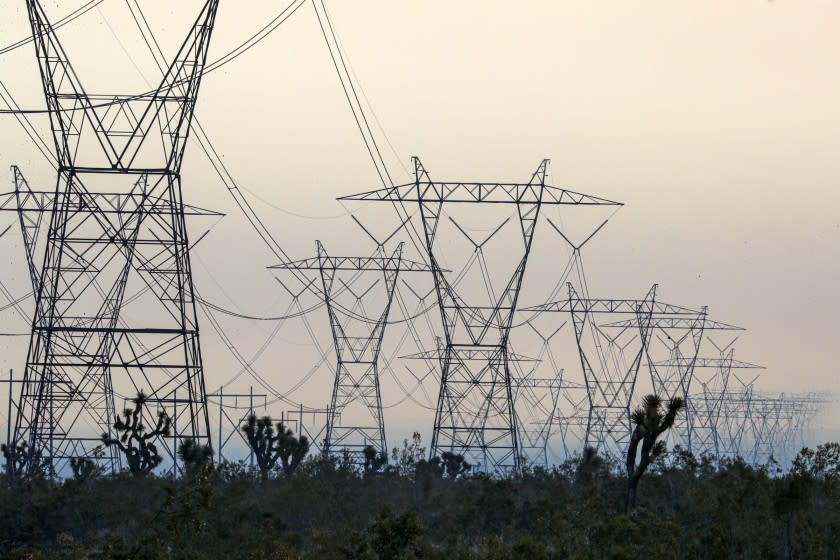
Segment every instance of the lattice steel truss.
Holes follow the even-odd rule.
[[[696,358],[694,368],[694,375],[700,391],[689,394],[687,401],[687,409],[692,419],[690,426],[691,452],[697,456],[708,455],[715,457],[718,461],[723,458],[733,458],[741,456],[743,439],[750,421],[751,383],[746,386],[736,387],[730,386],[734,370],[761,371],[763,366],[734,359],[734,348],[722,349],[720,356],[716,358]]]
[[[379,255],[370,257],[329,256],[319,240],[317,244],[317,257],[274,265],[273,269],[306,270],[319,270],[322,286],[322,292],[328,313],[337,361],[335,378],[322,451],[327,454],[338,455],[348,453],[353,464],[364,464],[364,449],[371,445],[378,453],[388,454],[379,379],[379,356],[398,279],[399,272],[429,272],[429,266],[402,258],[403,244],[399,244],[391,255],[386,255],[381,245],[377,249]],[[381,273],[384,290],[384,309],[374,317],[367,313],[363,302],[374,290],[380,280],[355,292],[352,285],[370,272]],[[348,300],[346,304],[338,304],[341,298]],[[342,270],[346,277],[339,277]]]
[[[793,394],[780,393],[776,394],[754,391],[751,386],[744,390],[740,398],[729,398],[736,405],[740,404],[740,410],[744,412],[747,420],[745,424],[746,440],[743,457],[755,467],[775,462],[783,470],[787,469],[796,454],[804,445],[804,430],[819,410],[823,400],[817,393]]]
[[[247,460],[252,468],[255,464],[255,458],[242,428],[251,415],[260,416],[266,415],[268,396],[264,393],[254,393],[252,386],[247,393],[225,392],[222,386],[216,392],[207,394],[208,407],[213,408],[217,407],[217,424],[216,459],[219,465],[226,461],[232,462],[237,447],[247,450]]]
[[[157,406],[173,415],[172,436],[161,440],[163,453],[174,459],[178,440],[191,439],[209,445],[210,433],[189,255],[180,170],[219,0],[208,0],[155,91],[133,96],[88,95],[38,1],[26,1],[59,166],[55,195],[16,192],[36,300],[31,337],[14,430],[14,442],[27,442],[30,468],[37,453],[58,472],[71,456],[94,458],[102,433],[111,433],[115,411],[115,396],[130,396],[143,389],[149,398],[149,415],[155,415]],[[33,260],[32,249],[42,214],[50,214],[41,267]],[[117,468],[120,459],[106,452],[106,466]],[[26,214],[29,207],[37,207],[39,214]]]
[[[605,454],[620,456],[624,453],[630,433],[630,409],[639,370],[645,356],[655,325],[670,325],[690,324],[705,313],[655,301],[656,285],[641,299],[593,299],[580,297],[570,282],[568,299],[528,308],[528,311],[563,313],[571,314],[587,392],[589,406],[584,445],[595,447]],[[601,321],[598,317],[613,317],[629,314],[629,319],[617,321]]]
[[[618,203],[550,186],[545,182],[548,160],[542,161],[526,184],[445,182],[434,181],[416,156],[413,160],[415,182],[341,198],[345,200],[389,202],[403,207],[407,203],[418,204],[423,230],[423,240],[433,274],[444,333],[444,346],[440,353],[441,381],[430,451],[431,457],[449,451],[460,454],[478,468],[491,472],[503,472],[520,469],[521,458],[509,363],[508,339],[540,211],[542,205],[618,205]],[[469,204],[515,205],[524,251],[500,292],[488,287],[490,305],[477,304],[475,296],[466,294],[456,286],[461,270],[454,270],[448,275],[441,264],[441,241],[437,235],[444,207]],[[450,216],[455,227],[475,245],[475,254],[481,257],[483,243],[475,243],[461,226]],[[491,233],[491,237],[505,225],[506,221]]]
[[[531,375],[513,379],[513,394],[520,436],[520,454],[525,467],[531,468],[538,467],[549,468],[549,441],[553,433],[552,429],[557,422],[557,409],[561,392],[570,388],[578,388],[575,384],[563,381],[562,370],[557,377],[538,378]]]
[[[547,334],[541,332],[529,321],[528,326],[541,341],[540,349],[534,360],[538,364],[547,363],[548,377],[536,377],[537,365],[527,369],[518,366],[527,364],[512,361],[514,375],[512,382],[517,424],[519,428],[520,454],[525,467],[532,468],[539,467],[548,468],[550,460],[549,442],[556,430],[561,395],[568,395],[570,391],[583,387],[564,379],[564,369],[560,365],[552,349],[552,340],[563,330],[564,324]]]
[[[690,452],[694,452],[693,435],[695,424],[705,422],[706,418],[696,418],[696,410],[690,406],[689,398],[698,362],[704,367],[707,361],[698,358],[703,341],[708,333],[715,331],[742,331],[742,328],[708,319],[708,309],[704,307],[694,315],[674,315],[654,313],[650,320],[651,337],[645,348],[644,365],[648,368],[654,393],[666,399],[681,397],[687,405],[683,413],[679,415],[674,427],[668,432],[666,441],[671,444],[678,443]],[[623,328],[631,325],[635,319],[630,319],[609,324],[606,327]]]
[[[780,440],[780,459],[784,465],[790,465],[796,454],[808,444],[809,430],[813,421],[826,405],[831,402],[827,395],[817,392],[810,392],[799,394],[784,394],[780,396],[786,401],[782,418],[783,422]]]

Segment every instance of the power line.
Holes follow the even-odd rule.
[[[267,25],[230,51],[218,59],[208,64],[202,72],[202,76],[214,71],[237,58],[261,42],[297,11],[307,0],[294,0]],[[154,94],[156,90],[151,90],[139,94],[118,100],[92,104],[91,108],[101,108],[143,98]],[[22,109],[18,108],[13,110],[0,110],[0,114],[50,114],[50,109]],[[94,0],[89,7],[82,12],[77,14],[73,19],[98,6],[103,0]],[[31,35],[20,45],[15,44],[5,48],[11,50],[32,41]],[[186,82],[182,81],[174,83],[175,87]],[[52,29],[57,29],[61,25],[55,24]],[[69,109],[63,109],[58,112],[69,111]],[[139,10],[139,4],[135,5]],[[7,51],[0,51],[1,54]]]
[[[104,0],[92,0],[52,24],[52,29],[56,30],[73,21],[82,15],[99,6]],[[0,49],[0,55],[5,54],[32,42],[34,38],[31,35],[27,37],[10,44]]]

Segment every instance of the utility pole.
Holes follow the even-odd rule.
[[[20,384],[22,380],[15,380],[14,378],[13,369],[10,369],[8,379],[2,380],[0,378],[0,383],[8,384],[7,407],[6,444],[10,446],[10,451],[12,451],[11,428],[12,430],[12,411],[15,405],[13,396],[14,394],[14,384]]]

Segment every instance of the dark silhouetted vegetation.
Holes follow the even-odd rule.
[[[363,468],[366,473],[372,473],[379,472],[387,463],[387,455],[383,452],[378,452],[373,446],[369,445],[363,449],[363,455],[364,459]]]
[[[650,393],[643,398],[642,403],[631,415],[631,421],[634,426],[628,448],[626,460],[626,466],[628,481],[628,488],[625,509],[629,511],[637,506],[637,491],[640,480],[647,470],[651,462],[666,451],[665,443],[657,440],[661,435],[673,426],[677,415],[684,405],[683,400],[678,397],[672,398],[665,407],[661,398]]]
[[[241,429],[245,433],[248,444],[256,460],[262,480],[266,481],[279,460],[282,469],[286,476],[291,476],[298,468],[310,449],[310,444],[306,436],[296,437],[291,429],[286,428],[283,424],[278,422],[275,430],[272,419],[268,416],[259,418],[251,414]]]
[[[291,429],[285,427],[282,423],[278,423],[277,427],[278,435],[276,446],[280,459],[282,470],[286,476],[292,476],[306,456],[310,449],[310,445],[306,436],[296,437]]]
[[[178,448],[178,456],[182,463],[185,477],[192,479],[204,473],[208,470],[212,468],[212,450],[210,446],[201,444],[191,439],[182,440]]]
[[[44,477],[52,476],[53,472],[49,461],[43,460],[41,451],[37,449],[31,450],[26,442],[20,442],[16,445],[4,444],[0,445],[0,450],[5,460],[4,471],[8,479],[13,480],[18,479],[26,474],[30,479]]]
[[[23,474],[25,469],[28,450],[27,442],[22,442],[17,445],[3,444],[0,447],[4,460],[4,470],[7,477],[11,479],[19,478]]]
[[[247,420],[246,424],[242,425],[242,431],[245,433],[248,444],[256,460],[263,481],[267,480],[270,472],[276,464],[279,457],[279,452],[275,447],[280,435],[275,433],[271,417],[258,418],[254,415],[250,415]]]
[[[143,422],[143,413],[148,399],[144,393],[140,392],[132,401],[135,409],[124,409],[123,414],[124,418],[118,418],[113,425],[115,431],[120,435],[115,438],[103,432],[101,438],[105,446],[116,446],[124,456],[130,472],[137,477],[143,477],[147,475],[161,463],[162,459],[154,442],[160,437],[170,435],[171,418],[163,411],[159,411],[155,428],[147,432]]]
[[[20,478],[0,484],[0,536],[4,558],[116,558],[393,559],[592,559],[831,559],[840,557],[835,543],[840,530],[840,445],[832,443],[801,451],[785,475],[776,463],[756,468],[739,459],[717,461],[708,456],[696,457],[679,448],[651,455],[636,508],[626,512],[627,476],[624,465],[589,448],[573,459],[550,469],[529,469],[517,476],[495,478],[468,468],[459,455],[426,459],[419,435],[394,450],[390,464],[380,464],[375,476],[346,460],[310,457],[298,463],[293,476],[287,476],[274,440],[274,464],[266,474],[241,462],[212,465],[208,449],[185,440],[178,445],[183,477],[152,473],[140,478],[127,473],[103,476],[84,462],[76,462],[77,479]],[[275,439],[287,432],[263,421],[263,435],[270,425]],[[289,444],[289,465],[294,464],[297,445]],[[167,465],[160,465],[159,471],[173,472]],[[257,429],[259,419],[248,422]]]

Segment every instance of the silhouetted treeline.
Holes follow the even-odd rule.
[[[756,469],[737,459],[715,466],[710,458],[697,459],[679,450],[659,455],[638,487],[638,508],[626,514],[627,475],[618,465],[590,451],[550,470],[534,469],[516,477],[498,478],[423,460],[419,439],[396,449],[390,464],[366,469],[338,461],[308,458],[290,476],[279,462],[267,478],[242,464],[211,465],[201,454],[184,454],[180,460],[194,463],[179,480],[152,475],[137,477],[128,473],[107,477],[89,469],[77,468],[76,477],[62,482],[40,478],[5,480],[0,491],[0,558],[104,558],[443,559],[573,559],[640,558],[737,559],[840,558],[840,444],[828,444],[801,452],[786,475],[774,463]]]

